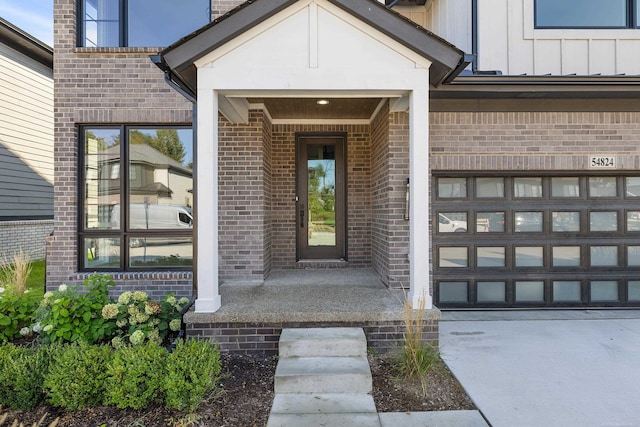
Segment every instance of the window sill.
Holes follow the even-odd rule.
[[[156,54],[165,48],[163,47],[75,47],[73,50],[74,53],[89,53],[94,54],[99,53],[138,54]]]
[[[82,281],[97,273],[100,274],[107,274],[115,281],[142,280],[193,280],[193,275],[192,271],[157,271],[132,271],[122,272],[106,271],[78,272],[73,276],[73,280],[77,280]]]

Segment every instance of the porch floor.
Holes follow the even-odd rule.
[[[285,323],[296,322],[353,322],[394,321],[403,320],[404,291],[388,289],[371,269],[361,268],[341,268],[339,269],[306,269],[274,270],[264,283],[225,282],[220,287],[222,306],[216,313],[197,313],[190,311],[184,318],[187,323],[222,322],[243,322],[254,323],[277,322]]]

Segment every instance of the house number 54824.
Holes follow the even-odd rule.
[[[589,169],[612,169],[616,168],[616,156],[589,156]]]

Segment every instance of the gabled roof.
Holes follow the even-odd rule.
[[[4,19],[0,18],[0,42],[29,57],[53,70],[53,49],[44,43],[20,29]]]
[[[265,20],[297,2],[299,0],[249,0],[214,21],[166,48],[151,59],[181,88],[193,97],[196,92],[196,70],[194,62]],[[468,64],[463,51],[427,30],[386,7],[376,0],[326,0],[347,12],[406,47],[431,61],[430,76],[430,83],[435,86],[452,79]]]

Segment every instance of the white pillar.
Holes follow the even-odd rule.
[[[195,217],[197,222],[197,238],[195,250],[197,261],[197,298],[195,302],[195,311],[203,313],[217,311],[221,306],[221,299],[219,291],[218,252],[218,95],[216,91],[209,89],[198,90],[197,133],[196,162],[197,198]]]
[[[430,208],[429,197],[429,114],[429,100],[428,87],[413,90],[410,95],[409,108],[409,123],[410,145],[409,149],[410,171],[410,252],[409,256],[410,266],[410,287],[409,298],[414,309],[420,308],[420,300],[424,298],[424,307],[428,309],[432,308],[432,297],[429,290],[430,274],[429,276],[430,264],[429,212]]]

